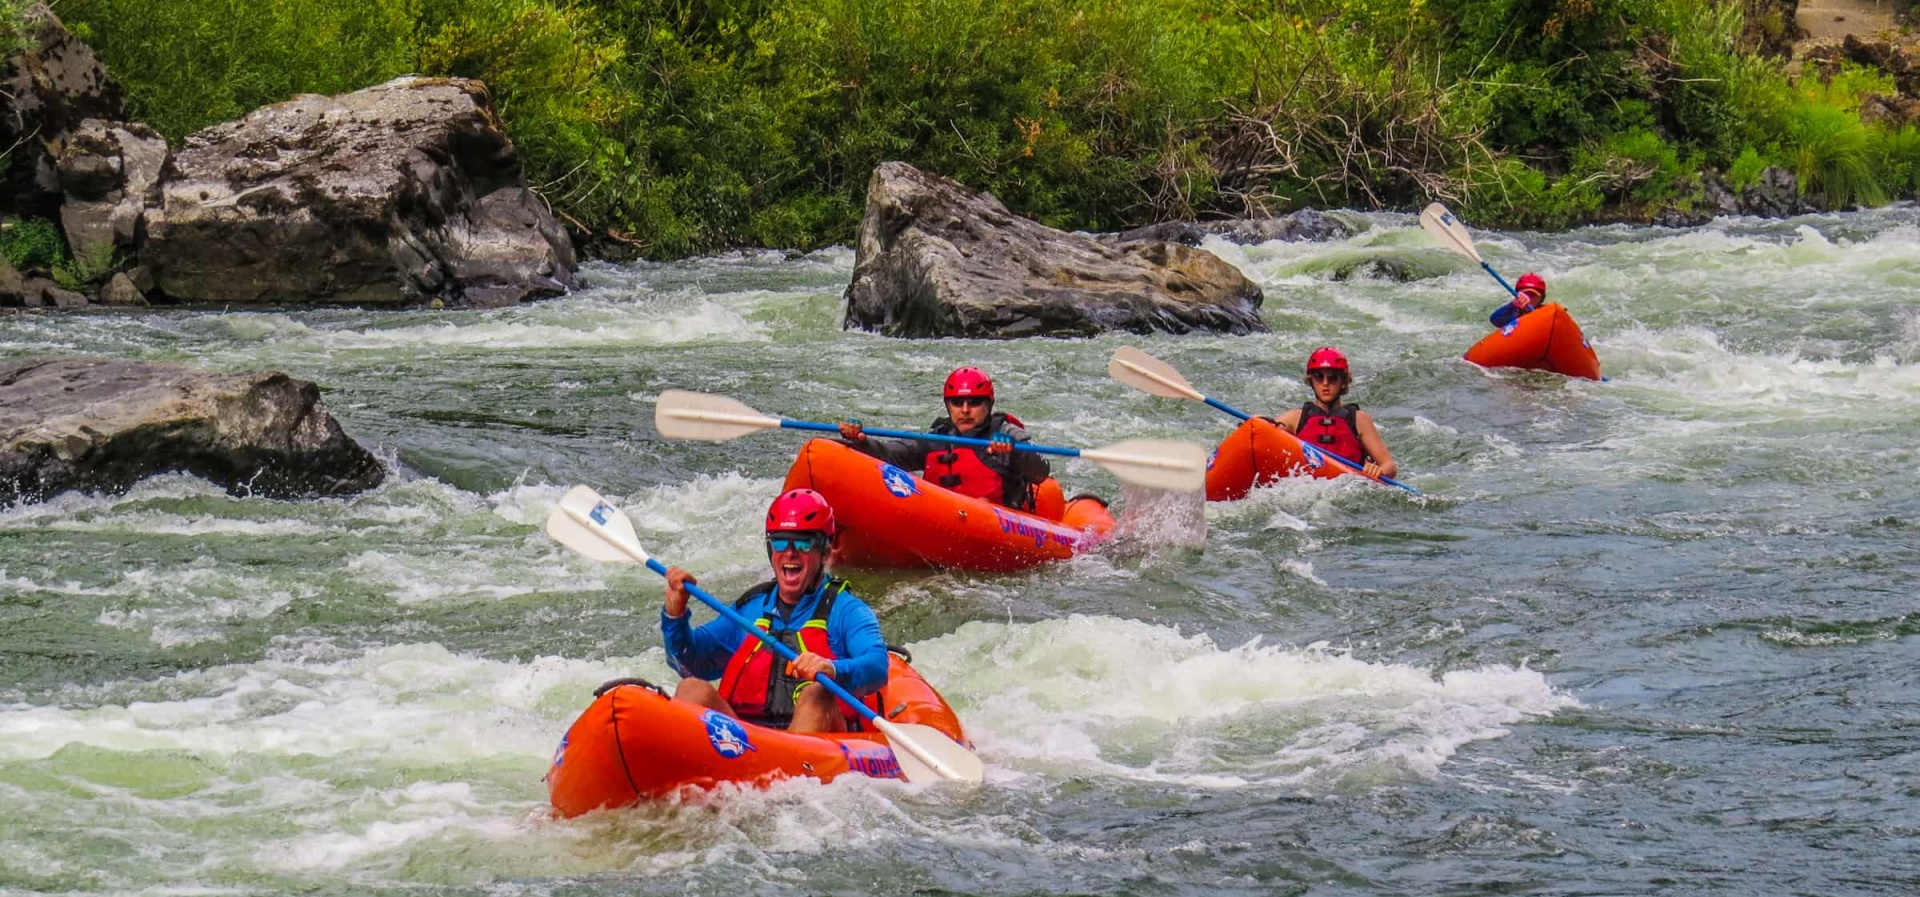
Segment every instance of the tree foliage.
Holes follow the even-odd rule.
[[[302,92],[341,93],[410,72],[484,79],[527,163],[529,181],[596,246],[670,257],[734,246],[808,247],[851,240],[873,166],[897,158],[993,192],[1020,212],[1054,226],[1108,230],[1171,217],[1272,213],[1299,205],[1410,208],[1436,197],[1460,203],[1483,222],[1551,226],[1681,202],[1708,168],[1751,179],[1768,164],[1795,169],[1804,186],[1840,203],[1911,195],[1920,170],[1920,137],[1860,120],[1861,97],[1892,88],[1853,72],[1813,88],[1743,47],[1744,4],[1694,0],[280,0],[61,0],[58,6],[128,87],[136,115],[173,138]]]

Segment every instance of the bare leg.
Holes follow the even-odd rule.
[[[788,728],[789,732],[843,732],[847,730],[846,720],[840,709],[839,701],[825,688],[816,685],[801,689],[795,700],[795,711]]]
[[[738,715],[718,692],[712,683],[699,678],[689,677],[681,680],[674,692],[673,699],[690,703],[720,711],[726,715],[738,718]]]

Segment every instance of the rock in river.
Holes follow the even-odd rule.
[[[0,361],[0,506],[41,500],[68,489],[119,493],[143,477],[174,471],[191,472],[221,485],[231,493],[293,498],[349,494],[378,486],[386,473],[380,461],[348,436],[322,408],[317,386],[276,372],[218,373],[179,364],[134,362],[85,357],[41,357]]]
[[[1204,250],[1164,241],[1111,244],[1056,230],[1011,214],[996,198],[897,161],[879,165],[871,178],[852,281],[847,289],[846,326],[906,337],[963,337],[1086,336],[1113,330],[1187,332],[1195,330],[1241,333],[1267,330],[1259,316],[1263,293],[1234,266]]]

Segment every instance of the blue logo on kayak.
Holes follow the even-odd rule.
[[[708,710],[703,717],[707,735],[713,747],[720,756],[729,759],[737,758],[749,751],[755,751],[749,740],[747,730],[738,720],[714,710]]]
[[[564,735],[554,754],[552,765],[557,768],[561,766],[563,762],[565,752],[568,746],[570,735]]]
[[[1326,464],[1326,457],[1320,450],[1309,444],[1302,442],[1300,446],[1304,458],[1311,469],[1318,469]]]
[[[898,498],[905,498],[919,493],[913,477],[905,471],[890,464],[883,464],[881,470],[884,485],[891,494]]]
[[[1209,453],[1206,463],[1206,470],[1211,470],[1217,458],[1218,452],[1217,448]]]
[[[1502,337],[1510,336],[1517,328],[1517,319],[1515,322],[1511,322],[1501,328]]]

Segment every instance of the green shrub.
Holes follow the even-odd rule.
[[[1881,157],[1882,184],[1894,198],[1912,198],[1920,189],[1920,130],[1910,125],[1883,135],[1878,147]]]
[[[1750,54],[1745,4],[1696,0],[732,0],[60,0],[60,10],[127,86],[134,114],[174,138],[301,92],[340,93],[411,72],[485,79],[533,185],[593,247],[673,257],[744,245],[808,247],[852,240],[873,166],[896,158],[994,193],[1018,212],[1059,228],[1114,229],[1170,217],[1274,213],[1299,205],[1410,208],[1443,198],[1487,225],[1554,227],[1589,219],[1611,203],[1644,213],[1681,201],[1701,166],[1720,168],[1739,187],[1776,159],[1837,203],[1911,192],[1920,174],[1919,138],[1859,123],[1863,98],[1892,90],[1884,75],[1846,66],[1827,82],[1791,81],[1780,63]],[[0,0],[0,24],[21,1]]]
[[[1650,131],[1635,129],[1624,133],[1612,135],[1594,145],[1575,151],[1570,177],[1590,180],[1602,194],[1618,202],[1648,204],[1677,198],[1681,183],[1692,166],[1684,166],[1675,148]]]
[[[51,271],[67,263],[69,258],[66,242],[57,224],[47,219],[34,217],[0,223],[0,252],[15,269],[21,271]]]
[[[1759,182],[1765,170],[1777,164],[1772,160],[1763,156],[1753,146],[1746,146],[1728,169],[1725,176],[1726,185],[1735,190],[1743,190]]]
[[[260,106],[305,93],[331,94],[365,87],[411,70],[410,18],[426,0],[277,0],[268,4],[235,0],[61,0],[57,9],[69,26],[87,29],[91,44],[125,88],[134,114],[175,141],[206,126],[236,118]]]
[[[56,283],[66,289],[81,292],[95,292],[120,266],[120,255],[115,249],[87,253],[75,253],[72,258],[52,265],[51,273]]]
[[[10,56],[29,47],[33,41],[32,34],[26,21],[25,14],[33,0],[0,0],[0,57]]]
[[[1786,115],[1786,132],[1783,138],[1785,154],[1804,192],[1818,192],[1833,207],[1845,207],[1852,204],[1877,205],[1886,202],[1886,196],[1874,169],[1876,141],[1873,132],[1856,115],[1839,106],[1813,101],[1802,101],[1788,108]]]

